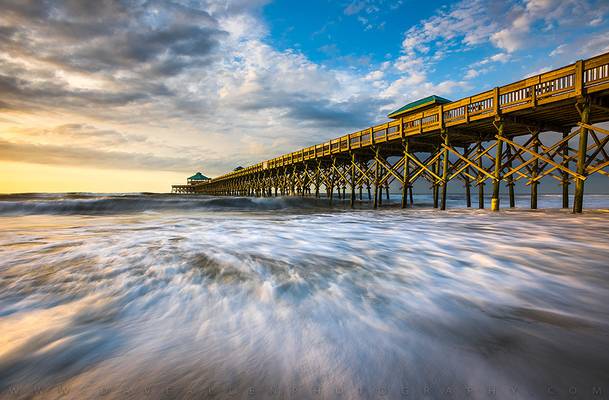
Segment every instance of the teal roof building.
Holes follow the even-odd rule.
[[[388,118],[397,119],[402,117],[415,111],[422,111],[429,108],[442,104],[450,103],[451,101],[440,96],[432,95],[407,104],[400,108],[388,114]]]
[[[187,179],[188,184],[197,183],[210,180],[210,178],[206,176],[199,172],[197,172],[197,173]]]

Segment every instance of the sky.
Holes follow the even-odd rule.
[[[406,103],[433,94],[454,100],[582,59],[609,51],[609,2],[605,0],[465,0],[461,1],[369,0],[258,0],[90,1],[0,0],[0,193],[60,191],[121,192],[151,191],[165,192],[197,171],[213,176],[285,153],[385,121],[388,113]]]

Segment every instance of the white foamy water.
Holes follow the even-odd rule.
[[[242,199],[161,196],[25,195],[0,198],[0,398],[90,398],[129,399],[150,398],[440,399],[453,398],[492,399],[601,398],[609,392],[609,215],[601,209],[576,216],[562,210],[508,210],[497,213],[453,208],[445,212],[422,207],[408,210],[327,209],[322,201],[291,199]],[[586,205],[607,208],[609,196],[588,197]],[[560,205],[560,197],[544,196],[539,207]],[[462,199],[454,198],[449,205],[462,208]]]

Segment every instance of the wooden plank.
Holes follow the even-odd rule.
[[[604,129],[599,127],[593,126],[595,125],[590,125],[585,123],[579,122],[578,125],[585,128],[592,130],[598,133],[603,133],[601,134],[609,135],[609,130]]]

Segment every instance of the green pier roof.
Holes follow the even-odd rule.
[[[439,104],[443,104],[450,103],[451,101],[440,96],[432,95],[407,104],[389,114],[387,117],[397,119],[405,114],[424,107],[434,106]]]
[[[206,176],[199,172],[196,173],[196,174],[188,178],[188,180],[193,181],[199,181],[207,180],[211,179],[207,177]]]

